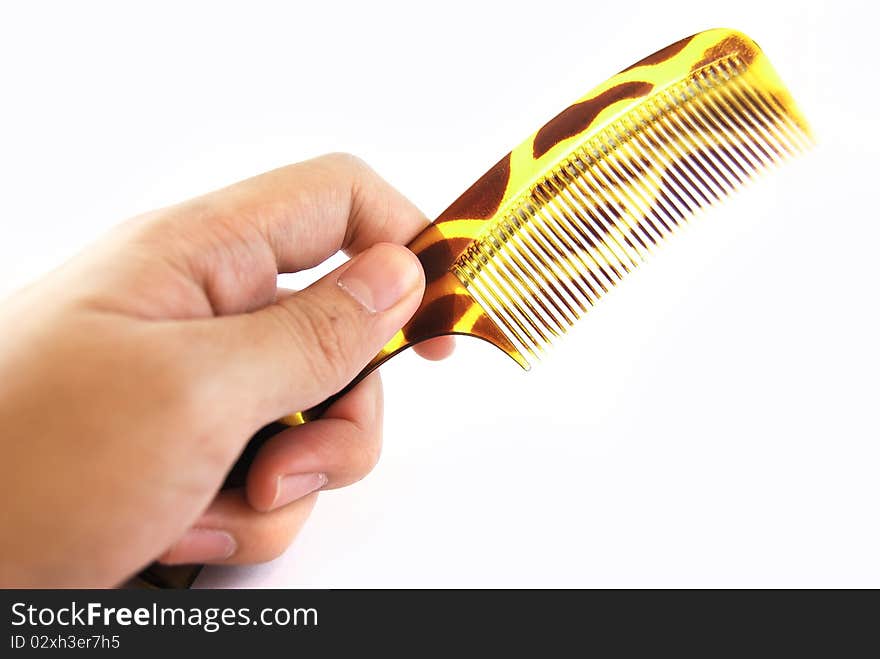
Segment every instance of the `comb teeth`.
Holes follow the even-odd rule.
[[[697,70],[691,77],[652,96],[572,152],[469,246],[453,266],[453,272],[524,356],[535,358],[652,252],[655,246],[697,211],[718,202],[767,167],[797,154],[813,144],[808,129],[785,102],[765,87],[736,55]]]

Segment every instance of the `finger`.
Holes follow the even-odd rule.
[[[275,293],[275,302],[282,300],[289,297],[299,291],[282,287],[277,287]]]
[[[454,336],[441,336],[421,342],[415,345],[413,350],[423,358],[432,361],[438,361],[446,358],[453,353],[455,346]]]
[[[416,257],[404,247],[380,242],[307,288],[255,312],[184,324],[181,332],[199,332],[203,336],[190,336],[187,345],[204,346],[209,352],[208,369],[223,387],[234,387],[234,394],[242,402],[241,409],[260,415],[254,420],[263,422],[314,406],[340,390],[349,383],[411,317],[420,302],[424,285],[424,274]]]
[[[377,463],[381,449],[382,435],[382,390],[378,373],[374,373],[333,404],[320,419],[285,431],[271,438],[260,450],[250,468],[247,479],[247,500],[256,510],[267,511],[286,505],[318,489],[330,489],[344,486],[362,479]]]
[[[454,352],[455,344],[454,336],[441,336],[420,343],[414,346],[414,351],[421,357],[430,361],[440,361],[450,356]],[[289,297],[297,292],[297,290],[280,287],[276,287],[275,302],[282,300]]]
[[[427,218],[408,200],[359,159],[346,154],[331,154],[269,172],[155,214],[139,226],[139,235],[147,233],[153,252],[166,260],[170,259],[204,291],[215,314],[221,315],[253,310],[273,301],[277,272],[294,272],[317,265],[341,249],[355,254],[378,242],[407,243],[428,223]]]
[[[455,346],[454,336],[442,336],[419,343],[414,346],[414,351],[423,358],[432,361],[438,361],[447,358],[453,353]],[[297,292],[296,290],[279,287],[276,291],[275,302],[289,297]]]
[[[258,563],[271,560],[281,555],[296,537],[312,510],[317,499],[317,493],[307,496],[289,505],[267,513],[256,512],[247,502],[242,489],[221,491],[206,511],[175,545],[168,549],[158,560],[165,564],[182,564],[197,563],[235,565]]]

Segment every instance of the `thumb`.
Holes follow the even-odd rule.
[[[255,396],[256,414],[269,420],[315,406],[347,385],[413,315],[423,296],[425,280],[421,265],[415,255],[403,246],[379,242],[305,289],[252,313],[218,319],[234,324],[225,334],[235,345],[228,346],[226,363],[237,371],[230,381],[249,397]]]

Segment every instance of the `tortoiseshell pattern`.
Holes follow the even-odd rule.
[[[625,69],[569,106],[500,160],[408,245],[424,266],[427,283],[423,301],[412,318],[373,359],[349,387],[399,351],[429,338],[450,334],[472,335],[494,344],[523,367],[642,260],[657,243],[699,209],[712,204],[750,178],[752,174],[811,145],[810,129],[764,55],[751,39],[735,31],[720,29],[703,32],[675,43]],[[259,431],[227,482],[240,485],[248,461],[261,442],[288,426],[302,424],[320,415],[341,393],[314,409],[292,415]],[[158,587],[188,587],[199,568],[153,566],[139,576],[139,583]]]
[[[408,245],[424,266],[427,284],[423,302],[411,320],[366,367],[358,380],[403,349],[438,335],[461,334],[484,339],[501,349],[523,367],[626,274],[664,237],[696,210],[713,202],[751,177],[752,173],[809,145],[809,127],[763,53],[751,39],[735,31],[718,28],[683,39],[625,69],[569,106],[500,160]],[[321,412],[322,408],[282,419],[288,426],[303,423]]]

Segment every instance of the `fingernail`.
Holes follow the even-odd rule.
[[[284,476],[279,478],[274,499],[270,509],[274,509],[285,505],[297,500],[322,487],[328,482],[327,476],[322,473],[308,473],[306,474],[297,474]]]
[[[381,243],[373,246],[353,259],[350,265],[339,277],[338,284],[341,288],[371,313],[386,311],[392,307],[421,283],[421,273],[416,259],[406,253],[398,246]]]
[[[230,557],[236,550],[237,544],[232,535],[225,531],[203,528],[191,528],[162,558],[162,562],[183,564],[190,563],[199,563],[223,560]]]

